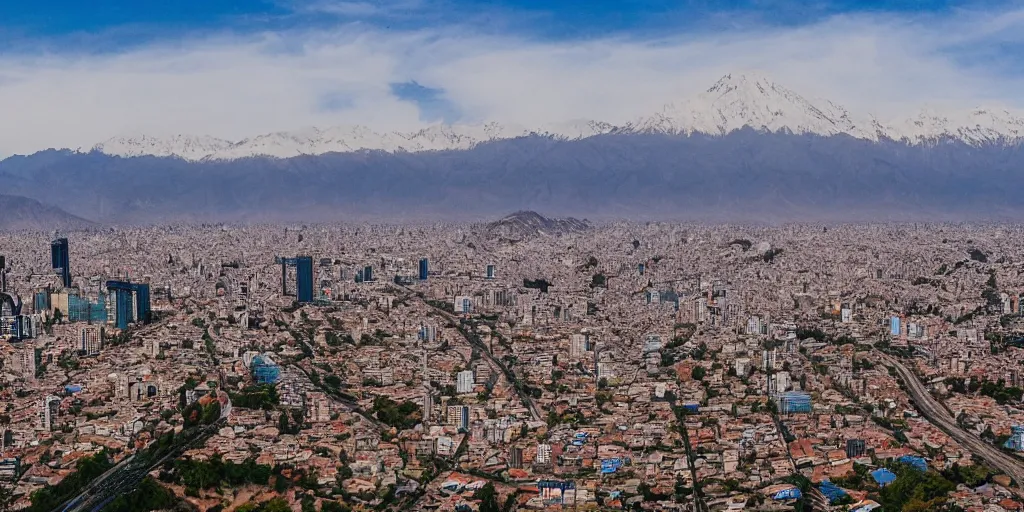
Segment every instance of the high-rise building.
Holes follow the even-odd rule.
[[[747,375],[748,369],[751,367],[749,358],[737,358],[734,363],[735,371],[738,376],[743,376]]]
[[[510,450],[509,457],[509,464],[511,468],[521,469],[523,466],[523,449],[520,447],[514,447]]]
[[[451,426],[466,430],[468,430],[469,424],[470,411],[469,406],[463,405],[449,405],[446,410],[446,414],[447,424]]]
[[[127,328],[129,324],[134,323],[148,324],[151,320],[150,288],[148,284],[144,284],[121,281],[108,281],[106,285],[108,292],[114,298],[108,302],[112,311],[112,315],[108,313],[108,322],[123,330]]]
[[[0,339],[12,338],[16,340],[21,340],[35,338],[39,332],[42,324],[41,316],[37,314],[30,315],[10,314],[10,305],[5,303],[0,308]],[[0,295],[0,302],[2,302],[3,295]]]
[[[102,347],[103,329],[98,325],[88,325],[82,327],[80,330],[79,350],[81,354],[89,356],[99,355]]]
[[[423,419],[423,424],[429,424],[432,422],[434,401],[432,394],[429,390],[424,390]]]
[[[424,281],[428,279],[429,271],[429,263],[427,258],[423,258],[419,260],[419,280]]]
[[[69,263],[69,246],[67,238],[61,238],[51,242],[51,255],[52,269],[61,275],[63,286],[70,289],[71,281]]]
[[[537,453],[535,458],[535,462],[542,465],[545,464],[549,464],[551,460],[552,449],[550,444],[542,443],[537,445]]]
[[[474,383],[474,372],[471,370],[466,370],[457,373],[457,393],[461,394],[470,393],[473,391]]]
[[[373,272],[373,267],[368,265],[363,268],[363,282],[370,282],[374,281]]]
[[[774,349],[767,349],[762,351],[762,360],[761,369],[763,372],[767,372],[776,368],[777,355],[777,351],[773,348]]]
[[[848,439],[846,442],[846,451],[847,457],[852,458],[860,457],[866,453],[866,447],[864,439]]]
[[[81,297],[76,293],[68,294],[67,316],[65,317],[71,322],[85,322],[99,324],[105,324],[108,320],[105,294],[99,294],[98,299],[94,302],[85,297]]]
[[[583,332],[585,333],[573,334],[570,338],[570,357],[575,359],[583,357],[588,352],[592,351],[594,348],[591,342],[589,333]]]
[[[472,297],[466,296],[457,296],[454,300],[453,304],[453,308],[455,313],[464,314],[468,314],[472,312],[473,306],[473,302]]]
[[[302,256],[293,258],[281,258],[282,272],[282,290],[284,295],[296,297],[296,301],[300,303],[310,303],[314,301],[313,284],[313,266],[312,257],[308,256]],[[290,269],[294,269],[294,287],[291,286],[292,281],[289,277]]]
[[[766,326],[764,322],[760,316],[754,315],[749,318],[747,324],[746,330],[746,334],[751,335],[767,334],[766,331]]]
[[[43,400],[42,407],[40,413],[40,425],[42,429],[48,431],[53,429],[56,420],[59,412],[60,398],[50,395]]]
[[[12,295],[4,293],[0,295],[0,316],[7,317],[13,317],[21,313],[20,300],[17,295]]]
[[[332,260],[328,259],[321,259],[320,266],[317,276],[317,300],[329,302],[333,300],[335,295],[333,271],[332,264]]]
[[[17,370],[24,379],[32,381],[36,378],[37,366],[36,352],[34,347],[27,347],[17,351],[14,361]]]
[[[51,294],[48,286],[47,288],[37,292],[34,297],[33,305],[34,307],[33,311],[36,313],[41,313],[45,311],[49,311],[51,308]]]
[[[494,279],[495,277],[495,265],[493,264],[488,264],[486,267],[486,278],[489,279]]]
[[[421,325],[418,335],[418,339],[425,342],[433,342],[437,340],[438,328],[434,325]]]

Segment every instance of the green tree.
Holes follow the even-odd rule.
[[[691,376],[694,380],[703,380],[706,375],[706,369],[702,366],[695,366],[692,371]]]
[[[501,509],[498,504],[497,493],[494,486],[490,481],[474,493],[473,498],[480,501],[479,512],[501,512]]]
[[[287,502],[282,498],[277,497],[263,504],[260,508],[262,512],[291,512],[291,509]]]
[[[350,512],[351,509],[346,505],[342,503],[335,501],[328,501],[324,500],[321,505],[321,512]]]

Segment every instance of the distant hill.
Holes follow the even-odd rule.
[[[7,195],[0,194],[0,231],[18,231],[22,230],[33,231],[68,230],[84,229],[95,226],[94,223],[53,206],[46,205],[34,199],[21,196]]]
[[[486,231],[489,237],[520,240],[541,235],[558,236],[586,231],[591,228],[590,222],[569,217],[565,219],[555,219],[547,218],[533,211],[519,211],[487,225]]]

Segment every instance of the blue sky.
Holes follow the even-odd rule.
[[[786,24],[806,23],[826,16],[854,12],[939,12],[980,5],[977,1],[949,0],[838,0],[801,2],[788,0],[503,0],[480,2],[461,0],[438,2],[410,2],[286,0],[50,0],[43,2],[11,0],[0,3],[0,27],[17,35],[41,38],[128,29],[138,37],[151,37],[153,31],[168,38],[181,31],[229,29],[248,30],[277,29],[346,19],[367,18],[387,19],[399,26],[416,25],[417,21],[401,16],[403,12],[427,22],[437,21],[439,16],[422,16],[429,10],[449,21],[468,13],[490,13],[502,23],[517,14],[524,22],[520,29],[531,30],[554,37],[599,36],[611,32],[662,31],[681,26],[691,27],[708,22],[736,22],[738,14],[773,23]],[[337,9],[331,17],[331,4],[350,7]],[[371,16],[366,7],[373,7],[378,11]]]
[[[0,113],[0,154],[46,148],[87,146],[118,134],[205,134],[235,140],[265,132],[335,124],[364,124],[377,129],[414,129],[426,123],[498,121],[528,125],[578,119],[628,121],[700,92],[725,73],[749,71],[765,74],[802,94],[826,97],[852,110],[887,118],[912,114],[923,103],[964,107],[987,103],[1021,108],[1024,64],[1024,0],[814,0],[803,2],[788,0],[500,0],[479,2],[464,0],[50,0],[41,2],[0,0]]]

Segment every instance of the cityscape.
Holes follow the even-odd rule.
[[[0,399],[0,510],[452,510],[1021,510],[1024,469],[1024,381],[1023,229],[1014,225],[904,224],[745,226],[588,221],[521,211],[491,222],[456,224],[188,225],[0,235]]]
[[[1024,512],[1024,0],[546,0],[53,0],[0,0],[0,512]]]

